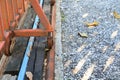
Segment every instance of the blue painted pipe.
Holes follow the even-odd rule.
[[[35,37],[30,37],[26,50],[24,56],[23,61],[21,66],[20,71],[18,75],[18,79],[16,80],[24,80],[24,79],[26,72],[27,65],[29,58],[28,54],[32,51],[30,50],[33,45]],[[37,16],[36,15],[35,21],[33,27],[33,29],[37,29],[37,26],[39,21],[39,17]],[[43,1],[43,0],[40,0],[40,4],[42,7]]]

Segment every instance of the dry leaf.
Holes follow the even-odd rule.
[[[113,14],[115,18],[120,19],[120,14],[118,14],[118,13],[114,11]]]
[[[33,76],[34,75],[30,72],[26,72],[26,75],[29,80],[32,80]]]
[[[73,70],[73,74],[77,74],[78,72],[79,71],[80,71],[86,61],[90,54],[91,55],[93,53],[89,52],[88,53],[82,60],[80,60]]]
[[[68,60],[65,64],[65,65],[63,66],[68,67],[72,61],[70,60]]]
[[[78,35],[79,35],[83,38],[88,38],[88,37],[87,33],[80,33],[79,31]]]
[[[93,72],[96,65],[94,64],[92,64],[91,67],[90,66],[84,74],[81,80],[88,80]]]
[[[115,46],[114,52],[115,51],[116,51],[120,49],[120,42],[118,42]]]
[[[91,23],[85,22],[85,24],[89,27],[94,27],[99,25],[99,22],[95,21]]]
[[[80,71],[86,60],[83,58],[84,59],[80,60],[73,70],[73,74],[77,74],[78,72],[79,71]]]
[[[81,52],[85,47],[87,45],[84,44],[78,48],[77,51],[77,52]]]
[[[103,53],[105,53],[105,52],[108,48],[108,46],[104,46],[103,49]]]
[[[103,72],[107,71],[106,70],[110,65],[111,64],[112,64],[115,58],[113,57],[115,56],[111,56],[111,58],[110,56],[106,62]]]

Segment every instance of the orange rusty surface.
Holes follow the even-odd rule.
[[[18,13],[18,11],[17,0],[12,0],[13,6],[14,18],[15,18]]]
[[[2,17],[2,28],[3,26],[5,30],[9,30],[8,17],[7,13],[9,13],[7,11],[6,0],[0,0],[1,12],[0,14],[2,15],[1,19]]]
[[[24,1],[26,0],[0,0],[0,54],[3,52],[7,54],[5,55],[9,55],[9,51],[10,41],[11,37],[14,37],[10,34],[13,33],[10,31],[15,29],[15,25],[16,27],[19,20],[21,16],[22,18],[22,15],[25,10],[25,6]]]
[[[10,24],[10,30],[13,30],[15,28],[16,24],[15,20],[14,22],[13,20]]]
[[[54,76],[55,64],[55,50],[54,41],[53,42],[52,49],[50,50],[48,58],[47,72],[46,75],[46,80],[54,80],[55,74]],[[53,29],[55,28],[56,20],[56,4],[55,3],[51,6],[52,8],[52,20],[51,21]],[[54,30],[52,34],[54,34],[52,36],[53,40],[54,40],[55,34]]]
[[[23,9],[23,0],[17,0],[18,9],[18,13],[21,14],[22,14],[24,10]]]
[[[44,11],[43,11],[41,6],[39,4],[38,0],[30,0],[31,3],[35,11],[39,17],[41,21],[41,24],[48,30],[52,30],[52,26],[51,26],[49,21],[44,13]]]
[[[8,16],[9,26],[11,23],[14,19],[13,9],[12,0],[8,0],[6,1],[7,5]]]
[[[53,37],[48,37],[47,40],[47,44],[49,49],[51,49],[53,45]]]
[[[0,41],[3,41],[4,40],[3,31],[1,24],[0,22]]]
[[[52,32],[50,31],[38,29],[26,29],[24,30],[17,30],[13,31],[15,37],[24,37],[37,36],[48,36],[48,32]]]
[[[11,54],[10,53],[10,49],[9,51],[10,47],[10,41],[12,32],[7,32],[5,36],[6,37],[5,44],[5,54],[4,52],[5,55],[10,56]]]
[[[55,51],[54,44],[51,50],[50,49],[48,60],[47,71],[46,80],[54,80],[54,75],[55,77],[54,73],[55,65],[54,66],[55,62],[54,64],[55,60]]]
[[[52,14],[51,21],[53,30],[54,30],[54,27],[55,29],[56,17],[56,5],[55,4],[51,6],[52,10]],[[54,31],[52,33],[50,37],[48,37],[48,47],[51,48],[53,44],[54,40],[53,42],[54,38]]]
[[[28,6],[29,1],[28,0],[24,0],[24,8],[25,10],[29,7]]]
[[[5,45],[5,41],[1,41],[0,44],[0,52],[3,53],[4,51]],[[1,53],[0,55],[1,57]]]
[[[1,21],[1,14],[0,16],[0,41],[3,41],[4,40],[4,36],[3,29]],[[0,12],[1,12],[1,11],[0,10]]]
[[[55,28],[56,18],[56,6],[55,3],[52,7],[52,23],[51,21],[53,29]]]
[[[11,54],[9,52],[10,40],[13,35],[12,32],[7,32],[5,36],[5,40],[0,42],[0,57],[2,52],[3,53],[8,56],[9,55]]]

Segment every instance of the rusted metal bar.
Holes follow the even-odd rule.
[[[23,30],[17,30],[13,31],[14,35],[14,36],[19,37],[24,37],[37,36],[47,36],[48,35],[48,31],[49,33],[50,31],[38,29],[27,29]]]
[[[3,41],[4,39],[4,34],[2,25],[1,18],[1,14],[0,16],[0,41]],[[1,12],[1,11],[0,10],[0,12]]]
[[[22,15],[23,11],[22,6],[23,6],[22,2],[23,4],[23,0],[17,0],[18,9],[18,13]]]
[[[53,29],[53,31],[55,27],[56,17],[56,7],[55,2],[52,6],[51,4],[51,8],[52,12],[51,10],[52,14],[51,19],[51,24]],[[54,31],[50,34],[52,35],[49,35],[48,40],[48,48],[51,48],[54,43],[53,41],[54,39]]]
[[[5,30],[9,30],[8,17],[7,13],[9,13],[7,11],[6,0],[0,0],[1,12],[0,14],[2,15],[2,26],[3,28],[3,25]]]
[[[9,50],[10,43],[10,39],[13,37],[13,33],[11,32],[6,32],[5,36],[5,40],[0,42],[0,56],[2,52],[3,53],[8,56],[10,55]]]
[[[10,28],[11,29],[15,27],[14,15],[13,11],[13,7],[12,0],[8,0],[6,1],[7,5],[8,17],[9,24]]]
[[[39,17],[43,26],[48,30],[53,30],[52,27],[49,22],[46,16],[43,11],[41,6],[39,5],[38,0],[30,0],[31,3],[35,11]]]
[[[5,36],[6,40],[5,41],[5,53],[4,54],[8,56],[12,55],[10,53],[10,49],[9,51],[10,47],[10,40],[12,36],[12,32],[7,32]]]
[[[52,7],[52,17],[51,21],[53,29],[55,28],[56,18],[56,4],[54,2],[54,5]]]
[[[4,52],[5,46],[5,41],[1,41],[0,43],[0,57],[2,54],[1,53]]]
[[[54,46],[54,44],[51,50],[50,49],[48,60],[47,71],[46,80],[54,80],[54,75],[55,77],[54,73],[55,64],[54,66],[55,59],[55,52],[54,48],[55,50]]]
[[[8,17],[9,23],[10,25],[10,22],[14,20],[13,10],[12,1],[13,0],[8,0],[6,1],[7,5]]]
[[[47,67],[46,80],[54,80],[55,74],[54,76],[55,64],[55,50],[54,41],[53,42],[52,49],[50,51],[48,57],[48,63]],[[52,16],[51,19],[52,17],[51,21],[53,29],[55,28],[56,18],[56,4],[55,4],[51,6],[52,10],[51,8],[52,12]],[[54,40],[55,32],[53,30],[52,36],[52,40]],[[49,42],[49,38],[48,41]],[[47,43],[49,44],[51,43]]]
[[[17,0],[12,0],[13,6],[14,18],[14,19],[16,22],[17,25],[18,23],[18,21],[20,17],[20,13],[19,15],[18,10]]]
[[[28,7],[29,0],[24,0],[24,9],[26,10]]]
[[[22,11],[24,12],[25,11],[24,4],[24,0],[21,0]]]
[[[18,12],[17,0],[12,0],[13,6],[14,16],[15,18]]]
[[[0,41],[3,41],[3,37],[2,26],[0,24]]]

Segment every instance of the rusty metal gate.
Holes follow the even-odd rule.
[[[52,46],[53,41],[52,39],[53,35],[53,31],[54,31],[52,26],[44,13],[40,5],[39,4],[38,0],[0,0],[0,56],[2,53],[6,53],[4,54],[8,56],[10,55],[10,50],[9,50],[11,42],[11,39],[14,37],[23,37],[38,36],[47,36],[48,38],[48,44],[51,48]],[[19,21],[26,9],[28,5],[28,3],[30,3],[39,17],[41,21],[41,23],[45,28],[45,30],[39,29],[21,29],[23,30],[19,29],[20,30],[16,29],[16,25],[17,26]],[[52,6],[55,2],[55,0],[51,0],[51,4]]]
[[[8,56],[9,52],[8,50],[9,50],[10,41],[10,37],[12,37],[12,35],[10,35],[11,31],[15,30],[17,28],[18,24],[19,21],[23,14],[26,10],[28,6],[29,0],[0,0],[0,54],[3,53],[7,54]]]

